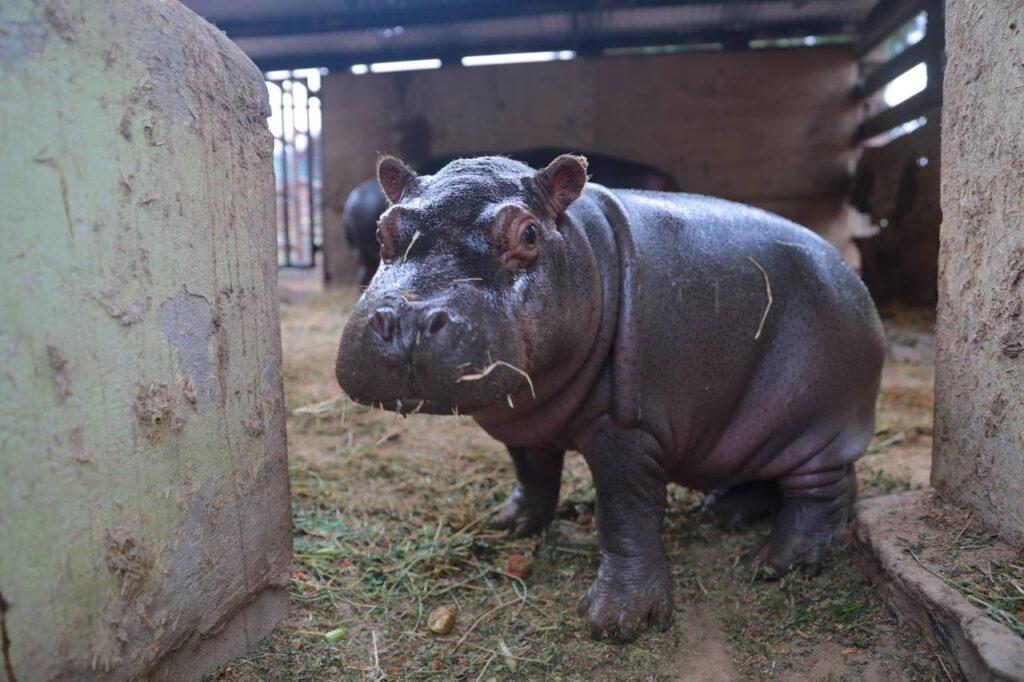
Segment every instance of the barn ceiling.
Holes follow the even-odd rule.
[[[584,55],[595,55],[617,48],[718,44],[727,49],[746,49],[752,41],[831,36],[833,41],[855,40],[861,25],[876,0],[319,0],[184,0],[185,4],[226,32],[263,70],[320,66],[337,68],[360,63],[429,58],[451,61],[466,55],[570,49]]]

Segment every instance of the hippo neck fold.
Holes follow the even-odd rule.
[[[610,399],[610,416],[617,425],[625,429],[637,428],[642,419],[642,400],[640,374],[641,350],[638,337],[639,327],[636,307],[642,292],[640,280],[636,271],[637,251],[630,219],[623,205],[612,192],[601,186],[595,196],[611,228],[614,239],[618,268],[618,283],[617,314],[614,344],[612,350],[611,367],[613,378]]]
[[[536,368],[537,399],[532,401],[528,391],[515,397],[516,408],[511,408],[503,403],[474,414],[474,419],[493,437],[510,446],[536,445],[572,439],[573,431],[584,425],[590,412],[598,414],[608,409],[609,392],[594,389],[606,377],[615,344],[621,306],[621,261],[619,232],[628,231],[624,213],[615,197],[603,187],[588,184],[588,190],[568,210],[558,224],[566,245],[566,259],[582,272],[582,284],[592,292],[593,318],[576,334],[575,362],[563,363],[563,367]],[[550,381],[544,375],[555,375]]]

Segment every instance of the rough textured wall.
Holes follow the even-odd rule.
[[[4,244],[0,280],[0,584],[10,645],[8,657],[18,680],[191,679],[266,633],[287,610],[286,573],[291,549],[276,287],[273,186],[266,95],[260,73],[226,38],[174,0],[5,0],[0,7],[0,226]]]
[[[932,481],[944,497],[962,502],[1014,542],[1024,542],[1024,277],[1024,4],[1017,1],[985,1],[949,0],[947,7],[947,65],[944,88],[942,193],[943,223],[941,228],[935,438]]]
[[[324,82],[325,208],[327,271],[335,281],[349,282],[352,270],[340,225],[341,208],[349,191],[372,174],[378,151],[404,155],[435,155],[550,146],[585,149],[652,164],[673,174],[684,191],[716,195],[760,206],[807,225],[829,238],[856,264],[857,254],[849,235],[845,197],[851,160],[850,140],[859,116],[850,95],[856,75],[854,60],[843,48],[573,60],[562,62],[356,76],[344,73],[329,75]]]

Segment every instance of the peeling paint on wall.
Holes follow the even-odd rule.
[[[129,529],[122,527],[117,527],[108,530],[105,539],[107,568],[116,577],[120,586],[120,596],[129,601],[137,596],[145,580],[146,565],[143,558],[142,551]]]
[[[43,16],[62,40],[70,42],[77,39],[76,26],[82,22],[82,17],[76,15],[63,0],[49,0],[43,7]]]
[[[128,326],[141,321],[149,310],[151,303],[150,297],[144,297],[130,303],[118,303],[115,299],[115,292],[98,292],[92,296],[106,311],[110,316],[124,326]]]
[[[36,23],[30,22],[7,22],[0,26],[0,65],[7,69],[13,69],[21,62],[42,52],[46,36],[45,30]]]
[[[47,351],[58,404],[62,404],[70,393],[69,380],[67,375],[68,365],[68,361],[58,348],[52,345],[47,345]]]
[[[133,407],[139,426],[149,442],[154,443],[169,429],[173,412],[173,405],[167,385],[159,382],[151,382],[145,386],[141,386],[134,400]]]
[[[253,437],[258,437],[263,435],[265,430],[263,419],[262,411],[257,409],[243,422],[243,426],[248,434]]]
[[[214,361],[211,343],[215,331],[213,311],[208,300],[202,296],[190,293],[183,286],[181,291],[176,297],[167,299],[159,305],[156,315],[156,324],[170,345],[178,351],[179,363],[187,375],[186,396],[202,412],[220,399],[220,386],[214,371]]]

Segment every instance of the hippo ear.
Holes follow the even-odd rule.
[[[563,154],[550,163],[547,167],[537,172],[535,177],[542,190],[545,200],[555,217],[561,215],[581,194],[587,179],[587,160],[584,156],[567,154]]]
[[[410,183],[418,175],[398,158],[391,156],[383,156],[378,160],[377,169],[377,175],[378,181],[384,193],[392,204],[398,203]]]

